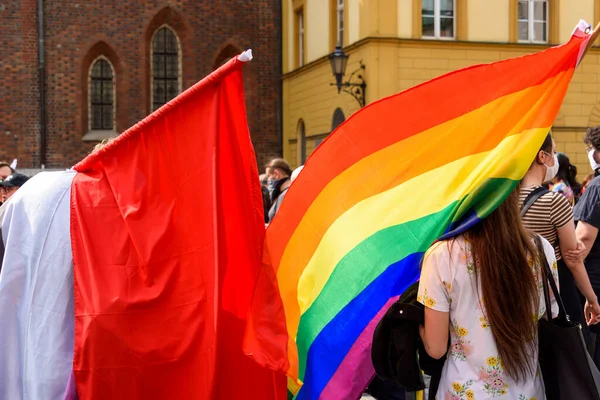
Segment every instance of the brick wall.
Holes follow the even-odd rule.
[[[179,35],[182,51],[182,88],[186,89],[211,72],[216,65],[237,51],[252,48],[256,57],[245,69],[248,121],[260,165],[269,158],[280,154],[279,126],[280,82],[280,0],[240,0],[218,1],[176,0],[169,1],[147,0],[124,2],[117,0],[55,0],[45,2],[45,24],[47,91],[47,168],[71,166],[84,157],[96,143],[81,141],[87,130],[87,75],[91,62],[101,54],[111,61],[116,72],[116,129],[119,134],[146,116],[150,110],[150,41],[155,29],[167,23]],[[37,1],[22,0],[0,4],[0,42],[4,51],[0,61],[0,78],[3,84],[0,88],[0,159],[18,158],[21,167],[39,167],[39,99],[37,67]]]
[[[37,143],[39,129],[38,82],[37,59],[37,31],[36,0],[0,2],[0,44],[2,51],[0,58],[0,121],[0,159],[13,160],[13,155],[18,154],[28,162],[38,159],[39,153],[37,146],[30,146]]]

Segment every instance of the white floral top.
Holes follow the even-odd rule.
[[[453,241],[439,242],[431,247],[424,259],[419,288],[418,301],[427,307],[442,312],[449,312],[451,345],[448,352],[436,398],[437,400],[486,399],[496,398],[521,400],[544,399],[546,398],[539,368],[535,378],[518,384],[504,373],[490,326],[486,318],[485,304],[480,295],[481,289],[475,287],[474,266],[469,245],[462,236]],[[537,315],[531,316],[538,320],[546,313],[540,267],[535,266],[535,270],[540,296],[540,305]],[[558,284],[557,268],[554,250],[547,241],[543,240],[546,256],[552,268],[555,280]],[[552,298],[553,317],[558,314],[557,302]],[[533,258],[529,265],[534,266]]]

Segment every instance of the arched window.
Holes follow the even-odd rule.
[[[89,122],[89,131],[115,131],[115,76],[113,68],[107,58],[100,57],[91,64],[89,76],[89,110],[90,115]]]
[[[298,161],[299,165],[303,165],[306,160],[306,137],[305,124],[301,118],[298,123],[297,130],[298,155]]]
[[[333,115],[332,122],[332,127],[331,131],[333,132],[341,123],[345,121],[345,116],[343,112],[340,108],[336,108]]]
[[[234,46],[229,44],[223,48],[219,53],[213,65],[213,70],[215,70],[227,62],[232,58],[240,54],[240,50]]]
[[[152,40],[152,50],[151,54],[152,70],[152,111],[156,110],[178,95],[181,91],[181,80],[180,57],[181,53],[180,48],[179,41],[174,31],[167,26],[163,26],[157,30]]]

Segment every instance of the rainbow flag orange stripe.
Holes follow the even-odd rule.
[[[246,334],[246,351],[260,363],[286,372],[290,378],[290,389],[298,399],[334,399],[358,397],[373,375],[370,359],[370,343],[375,325],[387,308],[419,275],[419,262],[423,254],[435,240],[464,230],[489,214],[516,186],[527,170],[556,117],[574,71],[590,38],[580,25],[569,42],[536,54],[456,71],[365,107],[340,126],[312,155],[299,178],[291,188],[282,207],[266,234],[263,276],[255,293],[252,322]]]

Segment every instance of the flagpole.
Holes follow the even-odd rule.
[[[594,30],[591,35],[591,37],[588,43],[587,44],[583,54],[580,60],[580,62],[581,62],[587,53],[589,49],[593,46],[594,43],[597,39],[600,34],[600,22],[599,22],[594,29]]]

